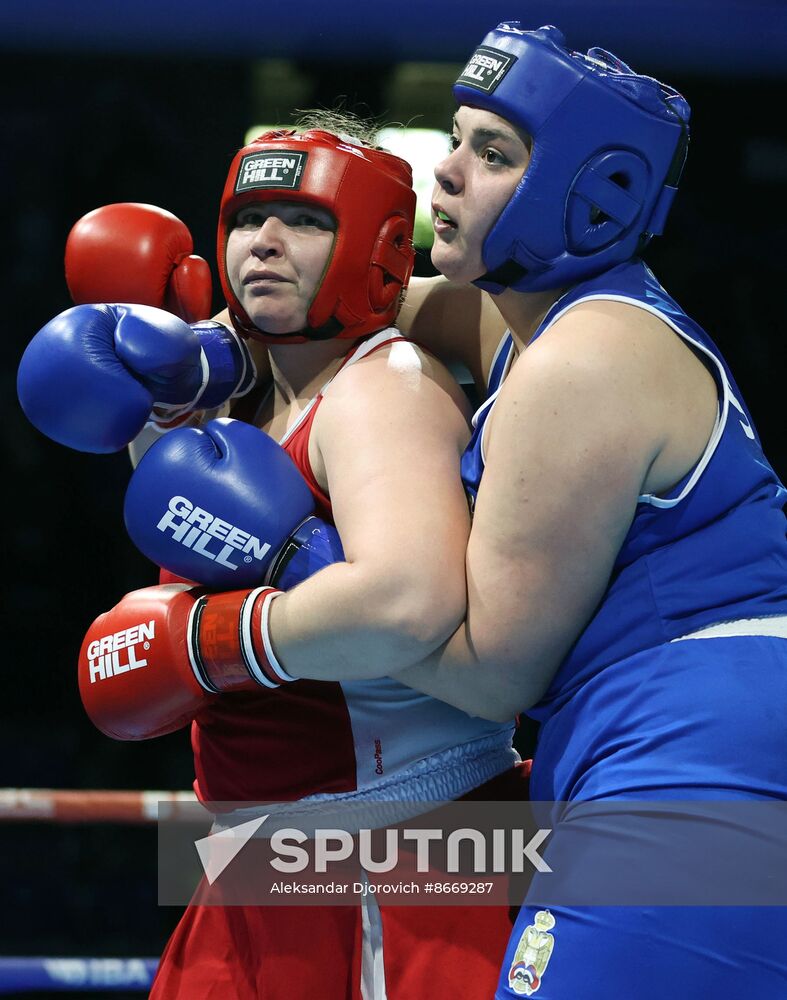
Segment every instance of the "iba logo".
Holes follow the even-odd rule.
[[[504,52],[488,46],[480,46],[475,52],[456,82],[491,94],[502,80],[517,58]]]
[[[235,194],[249,190],[277,188],[293,190],[299,189],[308,153],[301,151],[278,150],[251,154],[242,158],[235,187]]]

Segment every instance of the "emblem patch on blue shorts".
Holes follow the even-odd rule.
[[[554,947],[554,937],[550,932],[555,926],[555,917],[547,910],[540,910],[535,915],[533,924],[527,926],[520,937],[508,975],[508,986],[517,995],[530,996],[539,990]]]

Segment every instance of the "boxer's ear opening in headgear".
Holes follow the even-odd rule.
[[[291,129],[265,133],[237,153],[230,168],[221,203],[217,245],[220,280],[233,323],[242,334],[271,343],[294,343],[338,337],[355,339],[393,324],[414,265],[413,233],[415,206],[411,167],[403,160],[385,151],[353,143],[333,133],[312,128],[300,134]],[[329,211],[337,222],[332,251],[321,282],[308,311],[306,329],[279,336],[257,329],[244,311],[231,286],[226,271],[226,240],[234,217],[244,204],[279,200],[296,201],[317,205]]]
[[[403,276],[409,267],[412,250],[412,230],[408,220],[401,216],[392,216],[384,222],[377,237],[372,255],[369,277],[369,296],[373,309],[377,312],[388,312],[394,305],[398,305],[404,291]]]
[[[486,36],[453,87],[457,102],[490,111],[525,131],[533,140],[530,162],[514,193],[484,240],[482,256],[488,272],[474,283],[494,293],[510,287],[523,292],[559,288],[598,273],[635,256],[653,236],[661,233],[676,191],[687,150],[690,107],[678,92],[650,77],[638,75],[613,54],[594,47],[585,55],[567,50],[562,33],[550,25],[531,32],[516,22],[502,24]]]

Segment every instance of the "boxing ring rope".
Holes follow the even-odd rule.
[[[100,823],[153,824],[160,818],[173,818],[197,800],[193,792],[29,789],[0,789],[0,822],[36,822],[60,824]],[[38,991],[55,992],[142,992],[149,991],[159,958],[55,957],[24,957],[0,956],[0,995]]]
[[[173,818],[178,815],[180,803],[196,803],[196,796],[192,792],[148,791],[17,789],[0,789],[0,822],[23,821],[66,823],[114,822],[125,823],[154,823],[160,818]]]
[[[126,959],[112,958],[0,957],[0,995],[38,991],[44,991],[48,994],[58,992],[149,992],[158,963],[157,958],[138,958]]]

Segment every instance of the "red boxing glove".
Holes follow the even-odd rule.
[[[98,618],[88,630],[80,652],[78,668],[79,690],[88,717],[105,735],[122,740],[142,740],[170,733],[190,723],[201,707],[223,691],[259,691],[260,687],[276,688],[283,681],[295,680],[275,661],[266,624],[271,601],[282,592],[267,586],[253,590],[205,594],[203,589],[173,584],[140,589],[125,596],[115,608]]]
[[[67,239],[65,255],[66,281],[74,304],[117,302],[148,305],[168,310],[189,323],[207,319],[212,313],[212,280],[209,266],[203,258],[193,255],[193,241],[188,228],[176,216],[155,206],[137,203],[117,203],[101,207],[87,214],[76,222]]]

